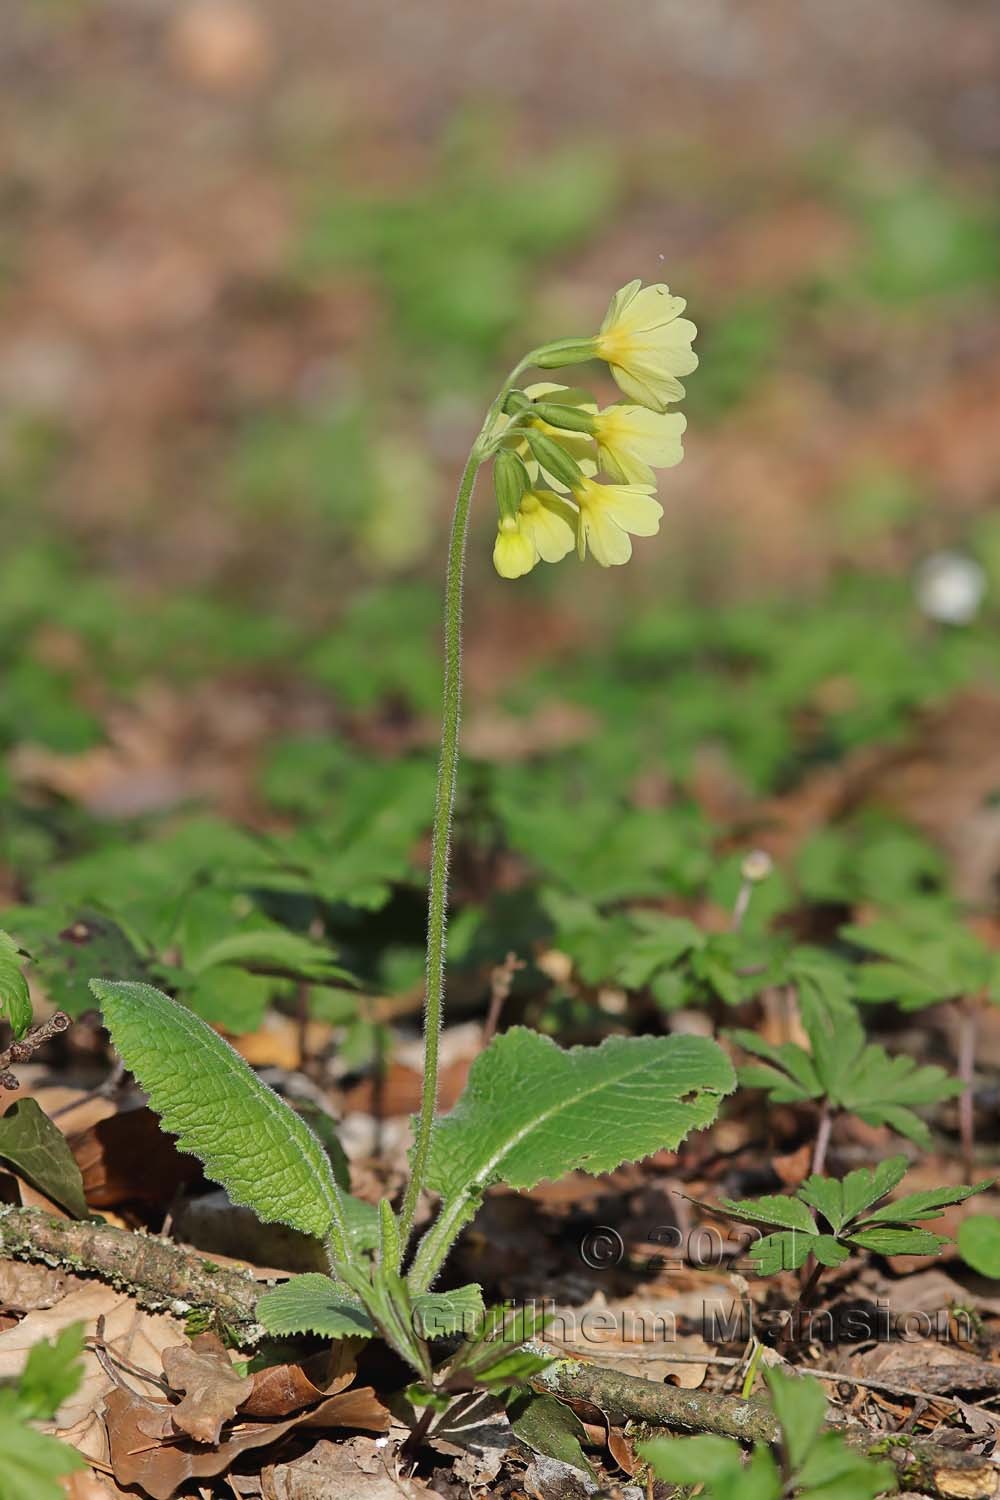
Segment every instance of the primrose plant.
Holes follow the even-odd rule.
[[[430,1358],[432,1336],[467,1330],[484,1311],[476,1285],[442,1293],[432,1290],[450,1249],[492,1183],[525,1189],[575,1169],[598,1173],[679,1143],[691,1130],[708,1126],[735,1081],[731,1064],[715,1041],[691,1036],[608,1037],[600,1046],[563,1050],[546,1037],[520,1027],[495,1037],[472,1066],[465,1094],[447,1116],[437,1118],[439,1036],[443,1012],[448,860],[459,751],[463,571],[472,495],[478,470],[491,461],[499,519],[493,559],[502,578],[516,578],[573,550],[606,566],[628,561],[632,537],[655,534],[663,510],[654,496],[652,467],[677,463],[684,418],[665,409],[684,394],[678,377],[694,370],[693,325],[680,317],[685,303],[663,286],[632,282],[615,295],[598,334],[537,347],[515,366],[490,405],[460,480],[448,552],[444,645],[443,725],[430,866],[422,1102],[415,1124],[408,1185],[398,1214],[386,1200],[377,1209],[350,1196],[343,1157],[334,1161],[300,1117],[264,1086],[227,1043],[189,1010],[144,983],[93,981],[113,1041],[181,1148],[200,1157],[208,1174],[264,1220],[283,1222],[324,1242],[331,1275],[299,1275],[260,1298],[259,1317],[274,1335],[310,1332],[331,1338],[379,1335],[429,1384],[443,1383]],[[628,400],[602,410],[586,393],[549,384],[518,386],[526,369],[548,370],[603,359]],[[411,1239],[420,1195],[426,1190],[441,1200],[436,1217],[414,1248]],[[486,1385],[494,1356],[481,1346],[464,1363]],[[494,1360],[512,1378],[509,1346]]]

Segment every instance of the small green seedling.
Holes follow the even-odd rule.
[[[980,1274],[994,1280],[1000,1280],[1000,1220],[992,1214],[969,1215],[960,1223],[957,1239],[959,1250],[967,1265]]]
[[[1000,1004],[1000,953],[989,948],[948,910],[935,903],[925,903],[900,917],[886,917],[864,925],[848,925],[841,929],[841,936],[872,957],[857,968],[856,990],[859,1000],[872,1002],[893,1001],[908,1011],[934,1004],[953,1001],[958,1033],[958,1071],[961,1084],[959,1123],[966,1172],[972,1174],[975,1144],[973,1083],[979,1010],[984,1003]]]
[[[841,1112],[852,1113],[871,1125],[886,1124],[925,1149],[931,1145],[929,1127],[914,1111],[960,1094],[963,1084],[936,1065],[920,1065],[907,1055],[890,1056],[882,1046],[867,1043],[859,1013],[849,1001],[820,1003],[800,989],[801,1017],[810,1045],[809,1051],[791,1041],[776,1046],[749,1030],[733,1030],[728,1034],[742,1049],[763,1061],[738,1068],[739,1083],[746,1088],[765,1089],[772,1104],[814,1102],[821,1107],[821,1132],[814,1166],[821,1171],[830,1122]]]
[[[827,1402],[818,1380],[790,1375],[772,1367],[764,1372],[780,1434],[773,1447],[757,1442],[747,1458],[736,1440],[706,1435],[687,1438],[657,1438],[639,1444],[637,1449],[659,1479],[678,1486],[702,1485],[707,1500],[827,1500],[868,1500],[897,1488],[895,1472],[889,1463],[873,1460],[849,1446],[839,1434],[824,1430]]]
[[[942,1210],[990,1187],[990,1178],[971,1186],[943,1187],[916,1192],[876,1207],[906,1175],[907,1159],[900,1155],[887,1159],[874,1169],[858,1169],[840,1180],[816,1175],[809,1176],[794,1195],[766,1197],[754,1200],[720,1199],[721,1210],[731,1217],[772,1230],[750,1247],[749,1254],[761,1276],[801,1268],[811,1255],[816,1260],[816,1281],[823,1268],[840,1266],[856,1248],[884,1255],[933,1255],[949,1240],[917,1226],[924,1221],[941,1217]]]
[[[23,1371],[18,1381],[0,1384],[0,1451],[4,1455],[0,1475],[0,1500],[64,1500],[66,1492],[59,1478],[87,1467],[86,1460],[72,1448],[53,1437],[38,1432],[32,1423],[52,1421],[60,1405],[77,1390],[83,1375],[83,1324],[75,1323],[64,1328],[54,1340],[37,1342],[30,1351]]]
[[[492,459],[499,520],[493,560],[500,576],[511,579],[575,551],[606,566],[624,564],[631,554],[631,537],[655,534],[662,509],[654,497],[653,469],[678,462],[684,419],[665,410],[684,393],[678,379],[698,363],[689,346],[695,328],[679,317],[684,302],[660,285],[644,289],[636,281],[615,295],[599,335],[543,346],[518,363],[491,404],[461,479],[452,530],[446,584],[443,729],[432,836],[427,945],[424,1082],[404,1201],[398,1216],[384,1200],[378,1210],[350,1196],[342,1157],[332,1162],[306,1123],[265,1086],[235,1052],[193,1012],[144,982],[95,980],[92,986],[115,1044],[181,1148],[201,1158],[207,1174],[263,1220],[281,1222],[324,1242],[332,1275],[299,1275],[259,1299],[258,1317],[275,1336],[311,1332],[329,1338],[379,1335],[430,1385],[435,1379],[430,1346],[436,1337],[475,1330],[484,1313],[477,1285],[438,1294],[431,1289],[453,1244],[493,1183],[524,1190],[577,1169],[598,1174],[680,1143],[691,1131],[709,1125],[736,1078],[718,1043],[694,1036],[609,1037],[599,1046],[564,1049],[533,1031],[516,1027],[495,1038],[473,1064],[465,1092],[449,1115],[437,1118],[438,1045],[443,1012],[448,865],[458,762],[461,679],[461,618],[465,543],[474,484],[480,466]],[[515,383],[527,366],[552,369],[601,358],[632,402],[600,411],[587,394],[545,384],[518,391]],[[425,1188],[441,1199],[437,1216],[411,1253],[410,1242],[418,1200]],[[482,1378],[495,1363],[492,1349],[484,1368],[479,1354],[467,1367]]]

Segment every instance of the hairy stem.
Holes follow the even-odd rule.
[[[450,537],[445,592],[443,715],[433,826],[429,884],[424,1017],[424,1069],[420,1112],[411,1162],[411,1174],[401,1212],[401,1242],[404,1248],[409,1238],[427,1166],[437,1104],[439,1045],[443,1014],[447,919],[447,892],[452,822],[458,771],[462,678],[462,614],[465,550],[472,496],[482,454],[478,440],[471,452],[459,484]]]
[[[445,588],[444,662],[442,727],[433,825],[429,885],[424,1018],[424,1069],[420,1110],[411,1160],[411,1174],[401,1211],[400,1240],[405,1253],[427,1169],[438,1096],[439,1039],[443,1020],[446,951],[448,878],[452,823],[458,772],[462,685],[462,615],[466,542],[473,494],[478,469],[492,451],[491,438],[506,396],[531,357],[527,357],[512,370],[491,405],[460,479],[450,535]]]

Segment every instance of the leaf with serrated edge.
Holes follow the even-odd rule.
[[[719,1199],[720,1207],[734,1217],[756,1223],[778,1226],[812,1234],[818,1233],[818,1227],[806,1204],[794,1197],[776,1196],[766,1196],[758,1199],[742,1200]]]
[[[32,1019],[32,1008],[28,986],[21,967],[23,959],[17,944],[6,932],[0,930],[0,1016],[8,1021],[14,1034],[15,1041],[20,1040],[30,1027]]]
[[[444,1197],[439,1217],[420,1246],[411,1275],[411,1289],[425,1291],[463,1223],[467,1222],[486,1188],[499,1181],[524,1191],[575,1169],[597,1174],[678,1144],[691,1131],[712,1123],[720,1100],[735,1084],[732,1066],[720,1047],[708,1039],[690,1036],[608,1038],[598,1047],[560,1048],[550,1039],[518,1026],[495,1039],[472,1065],[466,1090],[454,1109],[437,1123],[432,1142],[426,1186]]]
[[[769,1276],[784,1270],[797,1270],[805,1263],[818,1236],[794,1230],[774,1232],[757,1241],[750,1247],[749,1255],[760,1275]]]
[[[921,1191],[900,1198],[864,1216],[864,1223],[905,1223],[941,1217],[943,1208],[960,1203],[992,1186],[993,1179],[985,1179],[972,1186],[946,1187]]]
[[[61,1131],[45,1114],[34,1099],[26,1098],[12,1103],[0,1120],[0,1159],[12,1165],[36,1187],[79,1219],[87,1218],[88,1214],[80,1169]]]
[[[167,1131],[177,1136],[179,1149],[199,1157],[209,1177],[223,1185],[233,1202],[247,1206],[264,1222],[282,1222],[322,1239],[336,1227],[346,1244],[350,1235],[345,1216],[346,1197],[337,1186],[326,1152],[308,1126],[262,1081],[228,1043],[191,1012],[151,986],[142,983],[95,980],[90,982],[117,1050],[144,1090]]]
[[[433,1339],[461,1332],[467,1337],[473,1336],[482,1325],[485,1313],[481,1288],[475,1284],[469,1284],[447,1292],[430,1292],[413,1297],[413,1307],[417,1331],[422,1338]]]
[[[907,1171],[908,1163],[904,1156],[897,1155],[881,1162],[874,1170],[860,1168],[847,1174],[841,1184],[843,1196],[844,1222],[849,1223],[865,1210],[885,1196],[899,1183]]]
[[[887,1227],[861,1230],[848,1236],[850,1244],[884,1255],[925,1255],[934,1254],[944,1245],[949,1243],[948,1239],[918,1228]]]
[[[346,1287],[321,1273],[307,1273],[293,1277],[289,1281],[262,1294],[256,1305],[257,1317],[269,1333],[277,1337],[311,1333],[331,1340],[349,1337],[371,1338],[376,1331],[368,1315]]]

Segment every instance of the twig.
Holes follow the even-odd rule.
[[[0,1055],[0,1087],[12,1091],[19,1089],[19,1079],[10,1070],[11,1064],[29,1062],[35,1051],[58,1034],[67,1030],[71,1020],[64,1012],[56,1011],[47,1021],[30,1029],[22,1039],[11,1043]]]
[[[958,1032],[958,1076],[962,1084],[962,1092],[959,1098],[959,1128],[964,1167],[968,1179],[972,1180],[974,1173],[975,1139],[974,1116],[974,1072],[978,1014],[978,1008],[975,1000],[967,997],[957,1006]]]
[[[64,1268],[76,1273],[93,1273],[128,1291],[143,1306],[184,1316],[195,1309],[209,1313],[243,1346],[256,1343],[262,1332],[254,1310],[261,1289],[249,1273],[221,1266],[201,1255],[152,1236],[124,1230],[100,1222],[62,1220],[40,1210],[0,1206],[0,1258],[18,1258]]]
[[[492,969],[490,977],[490,1002],[482,1037],[482,1048],[488,1046],[496,1032],[503,1008],[510,995],[516,973],[525,968],[525,962],[517,958],[516,954],[512,951],[507,953],[506,958]]]
[[[568,1400],[585,1400],[595,1405],[614,1423],[634,1421],[685,1433],[709,1433],[746,1442],[774,1443],[779,1433],[772,1407],[759,1400],[673,1387],[564,1357],[557,1347],[533,1339],[527,1346],[532,1352],[546,1355],[554,1361],[531,1381],[536,1390]],[[899,1472],[901,1488],[939,1496],[944,1500],[994,1500],[1000,1493],[1000,1468],[979,1455],[934,1442],[895,1434],[880,1435],[830,1412],[827,1425],[840,1432],[851,1445],[892,1462]]]

